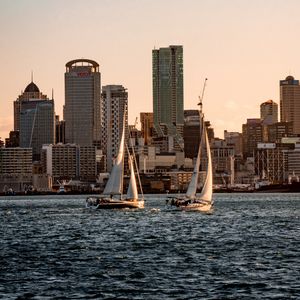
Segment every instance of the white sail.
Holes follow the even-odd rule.
[[[202,133],[202,137],[200,133],[200,140],[197,157],[193,172],[186,194],[186,197],[191,199],[195,199],[195,197],[197,190],[198,183],[199,171],[201,156],[201,151],[203,138],[203,134]],[[201,128],[203,127],[202,125]],[[203,130],[202,131],[203,133]]]
[[[138,200],[138,195],[137,184],[134,170],[133,163],[131,156],[129,156],[130,172],[130,179],[128,188],[126,198],[129,199]]]
[[[212,164],[210,147],[207,133],[206,128],[204,128],[205,132],[205,140],[207,152],[208,162],[206,177],[201,193],[198,199],[201,200],[209,202],[213,201],[212,200],[212,184],[213,186],[212,179]]]
[[[103,194],[122,194],[123,188],[123,175],[124,155],[125,134],[125,123],[123,120],[123,128],[122,133],[118,154],[113,167],[108,181],[103,192]]]

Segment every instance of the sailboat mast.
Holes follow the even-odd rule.
[[[203,99],[206,86],[206,83],[208,79],[206,78],[205,78],[202,91],[201,96],[199,96],[199,101],[198,106],[199,104],[199,110],[200,118],[202,117],[203,119]]]
[[[203,104],[203,100],[206,86],[207,78],[205,78],[203,85],[201,96],[199,96],[199,101],[198,106],[199,104],[199,119],[200,127],[199,125],[200,133],[200,138],[202,138],[202,132],[204,128],[203,127],[205,126],[204,121]]]
[[[129,130],[130,144],[133,156],[133,158],[134,166],[137,172],[138,182],[139,182],[140,190],[142,197],[143,198],[144,198],[142,186],[140,177],[139,170],[136,158],[136,156],[133,143],[132,142],[132,138],[130,128],[128,128]],[[134,127],[136,127],[137,119],[135,121]]]

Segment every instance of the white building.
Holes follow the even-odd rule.
[[[95,146],[83,146],[81,147],[75,144],[58,144],[54,145],[43,145],[44,162],[46,173],[52,177],[54,184],[57,180],[66,179],[71,180],[79,179],[83,181],[96,181],[97,171],[96,159],[97,153]]]
[[[123,117],[125,112],[125,127],[126,137],[128,137],[128,94],[125,88],[121,85],[109,85],[102,87],[102,143],[101,143],[103,151],[106,156],[107,162],[107,171],[110,172],[112,168],[114,159],[115,159],[118,153],[119,146],[122,132],[123,128]]]

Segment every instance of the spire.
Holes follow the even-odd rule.
[[[52,101],[54,98],[54,89],[52,87]]]
[[[33,71],[31,71],[31,82],[33,82]]]

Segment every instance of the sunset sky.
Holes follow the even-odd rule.
[[[223,138],[223,130],[240,131],[247,118],[259,117],[259,105],[270,98],[279,104],[279,80],[291,75],[300,80],[300,0],[294,0],[172,0],[89,0],[85,1],[73,0],[0,0],[0,135],[3,140],[13,128],[13,102],[31,80],[31,70],[34,74],[34,81],[43,93],[51,97],[51,90],[54,89],[55,111],[62,117],[62,109],[64,102],[64,75],[66,62],[79,58],[87,58],[99,62],[103,85],[112,84],[121,84],[128,88],[129,98],[129,120],[132,124],[139,112],[152,112],[152,49],[174,45],[183,45],[184,57],[184,109],[196,108],[198,96],[201,92],[204,79],[208,78],[207,86],[203,102],[206,118],[211,121],[217,136]]]

